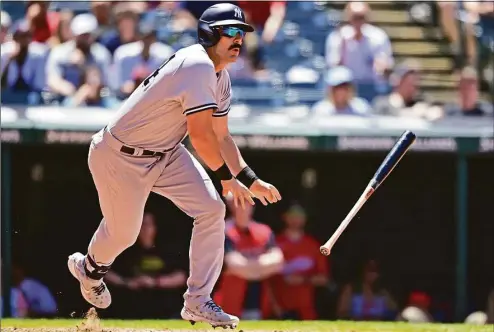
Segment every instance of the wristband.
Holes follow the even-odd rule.
[[[249,166],[247,166],[239,172],[236,177],[236,179],[242,183],[248,188],[259,178]]]
[[[233,177],[226,163],[222,163],[224,164],[216,170],[214,172],[217,177],[222,181],[226,181],[232,179]]]

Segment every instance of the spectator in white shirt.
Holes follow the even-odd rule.
[[[50,90],[57,96],[60,101],[67,97],[73,96],[84,80],[84,70],[87,65],[96,65],[102,74],[104,86],[108,86],[109,69],[111,64],[111,56],[108,50],[102,45],[93,41],[93,34],[99,26],[94,16],[90,14],[79,14],[71,21],[71,28],[74,39],[57,46],[53,48],[49,55],[46,67],[47,82]]]
[[[375,95],[376,83],[382,83],[385,79],[386,72],[393,66],[394,62],[391,43],[387,34],[380,28],[368,23],[368,17],[370,10],[369,6],[364,2],[356,1],[348,4],[345,10],[346,12],[348,23],[329,34],[326,40],[326,60],[327,64],[330,68],[335,66],[344,65],[352,71],[355,82],[360,88],[360,95],[369,100]]]
[[[444,112],[443,108],[437,105],[423,94],[420,90],[420,63],[411,59],[409,59],[396,66],[390,78],[391,84],[393,88],[392,92],[388,95],[384,95],[376,97],[373,102],[373,110],[375,114],[389,116],[406,117],[421,118],[429,120],[436,120],[442,117]]]
[[[9,29],[12,23],[10,16],[7,12],[1,10],[0,15],[0,44],[3,44],[6,40],[8,32]]]
[[[43,68],[45,64],[48,48],[43,44],[32,41],[32,35],[30,25],[28,21],[23,20],[16,23],[13,29],[13,40],[3,44],[1,50],[1,61],[0,66],[2,93],[2,103],[8,103],[37,104],[41,101],[40,94],[45,85],[45,76],[43,71],[38,68]]]
[[[329,70],[328,74],[326,78],[327,90],[326,98],[318,102],[313,106],[312,110],[313,116],[340,115],[354,115],[365,116],[369,114],[371,110],[369,103],[365,100],[354,95],[353,76],[350,70],[342,65]]]
[[[141,24],[139,31],[142,39],[139,41],[123,45],[117,48],[114,55],[115,84],[115,88],[119,97],[124,99],[128,97],[136,87],[132,75],[133,70],[138,66],[145,66],[149,71],[153,71],[159,67],[166,59],[172,55],[173,49],[169,46],[161,42],[157,41],[155,27],[151,25]]]

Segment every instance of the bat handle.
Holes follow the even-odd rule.
[[[367,200],[373,193],[375,190],[375,186],[378,185],[374,179],[372,179],[358,200],[344,220],[341,223],[337,229],[326,243],[320,247],[320,253],[326,256],[329,256],[331,250],[334,245],[343,232],[357,213]]]
[[[323,254],[325,256],[329,256],[330,254],[330,249],[326,248],[325,246],[321,246],[320,249],[321,254]]]

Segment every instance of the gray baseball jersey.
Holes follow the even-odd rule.
[[[122,106],[116,119],[109,124],[109,128],[114,136],[127,144],[155,151],[171,149],[187,136],[186,115],[212,108],[215,109],[213,116],[224,116],[230,111],[231,83],[227,70],[222,70],[216,75],[214,66],[203,47],[197,43],[178,51],[138,88]]]
[[[194,45],[180,50],[144,81],[122,106],[116,118],[104,129],[94,135],[89,151],[88,164],[97,190],[103,218],[88,247],[88,254],[99,264],[111,264],[122,252],[136,241],[141,226],[144,209],[150,192],[154,192],[167,198],[194,220],[190,250],[190,275],[187,282],[188,289],[184,296],[186,303],[209,297],[222,269],[224,253],[225,205],[204,168],[181,143],[187,134],[186,116],[198,112],[213,108],[215,117],[226,116],[230,108],[231,83],[227,71],[223,70],[216,74],[213,64],[202,45]],[[166,151],[162,157],[151,157],[127,155],[121,151],[122,145],[157,151]],[[173,224],[173,219],[164,221]]]

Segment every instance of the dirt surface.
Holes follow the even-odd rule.
[[[91,308],[87,313],[83,322],[72,328],[15,328],[17,327],[2,328],[2,332],[203,332],[214,331],[212,328],[208,329],[196,329],[192,330],[188,329],[168,329],[164,328],[159,330],[153,329],[144,329],[122,328],[105,328],[101,327],[101,322],[95,309]],[[217,328],[217,331],[245,332],[239,328],[234,330]],[[274,332],[272,331],[250,331],[247,332]],[[283,332],[281,331],[273,331],[276,332]]]
[[[178,330],[162,329],[158,330],[148,329],[136,329],[114,328],[107,328],[95,330],[82,329],[77,327],[75,328],[12,328],[2,328],[2,332],[202,332],[223,331],[246,332],[281,332],[283,331],[259,330],[254,330],[244,331],[240,329],[230,330],[231,329],[224,330],[216,328],[216,330],[210,329],[191,330],[183,329]]]

